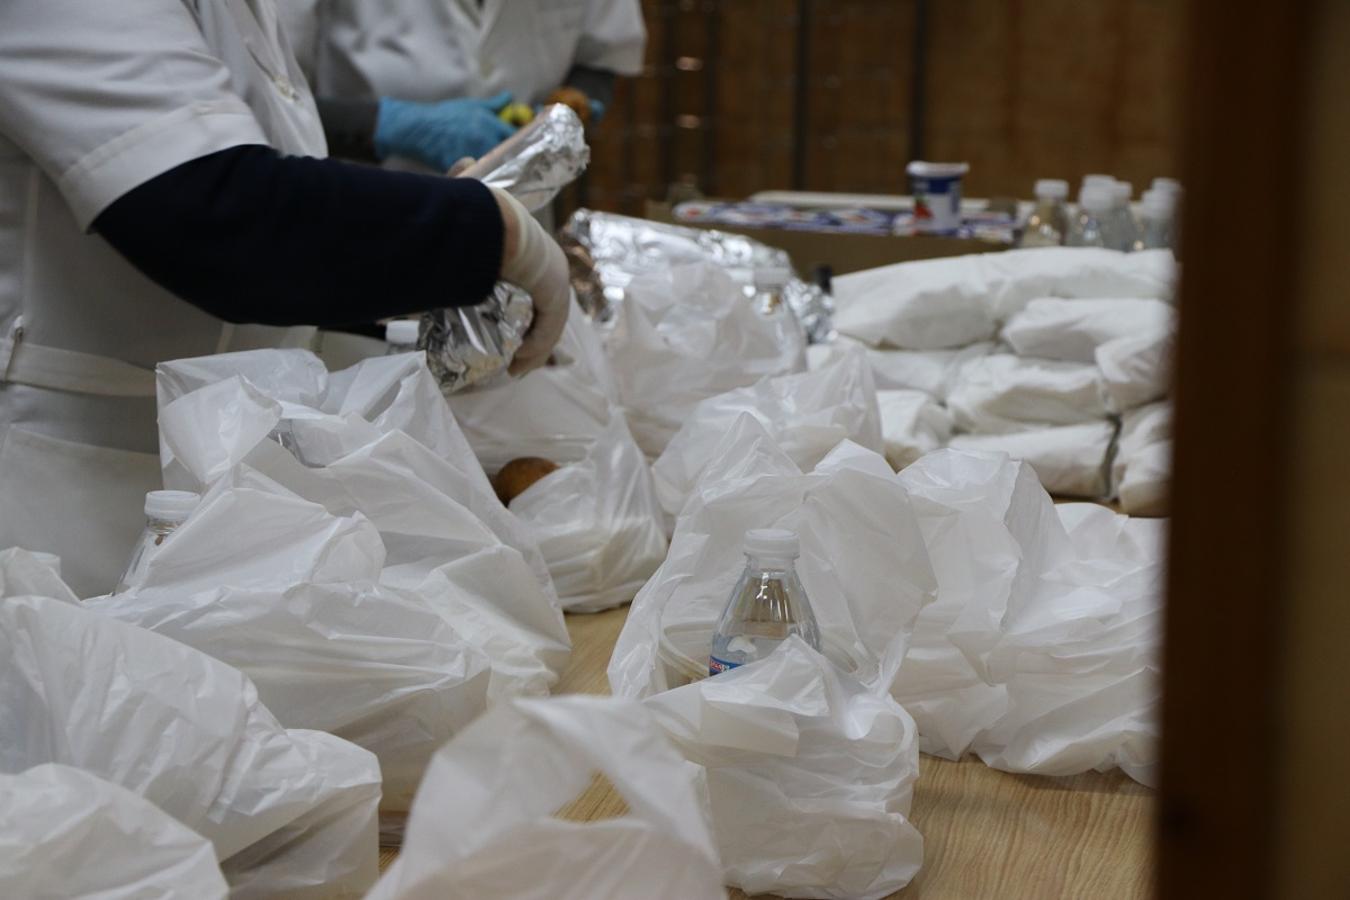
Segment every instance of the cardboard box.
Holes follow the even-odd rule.
[[[673,217],[671,204],[648,200],[645,211],[646,218],[654,221],[744,234],[767,245],[787,250],[799,274],[808,275],[821,265],[828,265],[835,276],[905,261],[1005,250],[1007,246],[975,240],[926,235],[898,236],[801,231],[763,228],[743,228],[678,221]]]

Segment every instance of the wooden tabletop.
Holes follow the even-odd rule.
[[[1027,900],[1144,898],[1150,893],[1153,793],[1117,771],[1108,775],[1089,773],[1064,779],[1013,775],[990,769],[976,759],[955,763],[923,755],[911,816],[925,840],[923,870],[907,888],[891,896],[905,900],[970,900],[976,898]],[[574,654],[554,693],[609,693],[604,669],[627,614],[626,608],[593,615],[567,616]],[[566,818],[587,821],[624,814],[623,802],[606,783],[595,783],[563,813]],[[386,850],[381,853],[381,869],[393,859],[397,851]],[[746,895],[732,890],[731,900],[742,900]]]

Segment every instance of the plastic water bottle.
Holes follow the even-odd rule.
[[[414,319],[401,319],[388,322],[385,327],[386,355],[393,355],[414,352],[418,349],[417,344],[419,336],[420,322]]]
[[[747,564],[715,629],[709,667],[710,676],[764,658],[791,635],[798,635],[814,648],[820,650],[819,630],[806,593],[796,573],[794,563],[800,553],[799,540],[794,532],[781,529],[758,529],[747,532],[744,545]]]
[[[149,565],[171,534],[184,522],[197,506],[202,498],[196,492],[162,490],[147,493],[144,508],[147,519],[146,527],[132,554],[129,564],[113,593],[120,593],[142,582]]]
[[[1024,225],[1019,246],[1030,247],[1056,246],[1065,243],[1069,228],[1069,218],[1065,203],[1068,196],[1069,186],[1067,181],[1056,179],[1042,179],[1035,182],[1034,193],[1037,201],[1036,206]]]
[[[1118,250],[1127,251],[1135,249],[1139,229],[1131,210],[1131,202],[1133,195],[1132,183],[1116,180],[1113,186],[1114,204],[1112,210],[1108,232],[1111,242],[1108,246]]]
[[[1066,243],[1070,246],[1087,247],[1111,247],[1110,218],[1115,201],[1115,190],[1113,185],[1095,183],[1086,185],[1080,192],[1078,213],[1070,229],[1069,237]]]
[[[1178,194],[1168,191],[1155,188],[1144,193],[1141,204],[1141,232],[1136,246],[1140,249],[1175,248],[1175,213]]]

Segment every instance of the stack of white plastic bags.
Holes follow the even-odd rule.
[[[6,592],[0,603],[0,773],[0,887],[4,896],[27,896],[29,887],[42,887],[51,896],[176,896],[223,896],[222,870],[232,897],[359,897],[377,877],[377,820],[381,775],[375,755],[329,733],[284,727],[260,702],[253,683],[235,668],[189,646],[81,605],[39,570],[51,564],[17,549],[0,558]]]
[[[888,457],[898,469],[938,446],[1002,451],[1031,463],[1047,489],[1057,495],[1107,499],[1117,496],[1120,484],[1112,475],[1120,417],[1167,396],[1175,315],[1171,304],[1176,268],[1170,251],[1121,252],[1083,248],[1047,248],[909,262],[835,278],[839,345],[813,352],[816,363],[831,361],[842,345],[862,341],[874,368]],[[1139,461],[1152,487],[1156,462],[1166,455],[1158,451]]]
[[[666,556],[665,524],[655,497],[648,462],[630,432],[618,399],[617,386],[595,328],[576,305],[549,365],[520,378],[452,395],[449,399],[454,414],[483,467],[494,474],[513,459],[539,457],[561,466],[510,501],[510,509],[538,544],[564,608],[570,611],[595,611],[628,602]]]
[[[182,642],[239,669],[253,680],[266,707],[287,727],[319,729],[344,737],[377,754],[384,774],[383,812],[392,838],[430,758],[440,745],[499,698],[548,692],[568,658],[570,643],[543,557],[530,534],[499,503],[419,354],[374,358],[332,375],[307,351],[263,350],[163,363],[159,369],[162,455],[167,486],[204,493],[200,506],[160,549],[141,577],[122,593],[88,601],[98,611]]]
[[[1131,519],[1090,503],[1056,508],[1029,466],[1001,454],[948,450],[928,454],[898,476],[881,454],[845,439],[805,469],[780,442],[781,431],[751,407],[723,425],[721,438],[699,463],[678,517],[668,559],[637,596],[609,666],[614,694],[643,699],[687,758],[704,767],[715,833],[729,885],[792,897],[881,898],[909,883],[922,862],[922,839],[908,818],[920,749],[952,758],[974,751],[989,765],[1010,771],[1054,775],[1117,768],[1150,783],[1156,758],[1158,606],[1162,523]],[[823,656],[795,637],[766,659],[705,679],[714,625],[744,564],[740,544],[747,529],[786,527],[800,535],[798,570],[820,627]]]

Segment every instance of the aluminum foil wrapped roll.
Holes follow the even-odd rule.
[[[500,281],[487,301],[471,307],[437,309],[422,315],[418,345],[427,352],[428,365],[446,394],[504,376],[533,319],[532,299],[519,288]],[[534,120],[462,173],[463,177],[477,177],[488,185],[508,191],[532,212],[543,207],[584,170],[590,158],[582,124],[574,111],[560,104],[545,108]]]
[[[465,177],[474,177],[491,186],[506,190],[531,211],[543,208],[566,186],[576,179],[585,169],[589,161],[589,149],[585,141],[584,127],[576,113],[565,105],[555,104],[542,109],[535,119],[461,173]]]
[[[636,276],[686,262],[711,261],[731,270],[767,271],[791,267],[789,254],[743,235],[655,222],[647,220],[583,209],[573,215],[560,236],[571,265],[572,283],[582,308],[597,322],[606,323],[613,319],[614,305],[623,301],[626,288]],[[811,343],[824,342],[833,339],[833,300],[820,287],[793,276],[783,290],[783,299],[800,321]]]
[[[446,395],[502,376],[520,347],[533,319],[533,304],[528,294],[514,286],[500,281],[489,300],[473,306],[437,309],[424,314],[420,322],[418,346],[425,349],[428,366]]]

